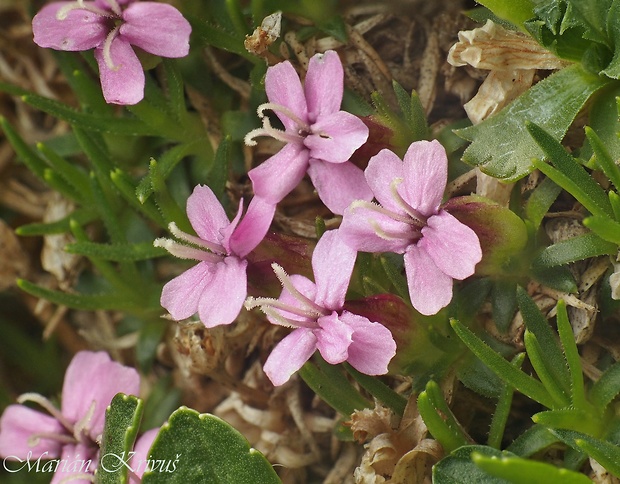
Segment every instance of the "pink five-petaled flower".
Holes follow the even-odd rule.
[[[259,306],[271,323],[296,328],[275,347],[264,365],[264,371],[274,385],[279,386],[288,381],[292,374],[301,368],[317,349],[328,363],[337,364],[346,361],[359,371],[371,375],[385,374],[388,370],[388,364],[396,352],[396,345],[390,331],[383,325],[342,309],[357,253],[341,241],[337,231],[328,231],[322,236],[314,250],[312,260],[315,283],[300,275],[287,276],[283,269],[274,262],[272,266],[283,286],[283,290],[278,300],[267,298],[248,298],[245,305],[249,309]]]
[[[92,1],[76,0],[50,3],[41,9],[33,19],[34,42],[42,47],[70,51],[95,50],[95,57],[98,62],[103,93],[106,102],[125,105],[137,104],[143,98],[145,80],[144,71],[132,45],[152,54],[172,58],[183,57],[188,54],[191,26],[178,10],[170,5],[153,2],[140,2],[133,0],[96,0]]]
[[[244,257],[249,253],[261,242],[270,226],[275,210],[275,206],[267,203],[257,197],[253,198],[242,221],[243,199],[240,200],[238,212],[231,223],[223,208],[210,188],[199,184],[187,200],[187,214],[190,222],[198,237],[183,232],[172,222],[169,227],[170,232],[179,239],[194,246],[192,247],[167,239],[156,239],[154,246],[163,247],[173,255],[185,259],[193,259],[201,262],[166,284],[162,289],[161,304],[175,320],[185,319],[197,313],[205,326],[210,328],[219,325],[232,323],[239,314],[247,294],[247,262]]]
[[[261,136],[270,136],[286,143],[284,148],[248,173],[256,195],[274,204],[278,203],[297,186],[307,172],[324,204],[334,213],[341,214],[352,201],[357,199],[372,200],[372,194],[364,178],[362,170],[349,161],[350,157],[368,139],[368,128],[359,118],[340,109],[343,96],[343,68],[337,52],[329,50],[323,54],[317,54],[311,58],[303,87],[297,74],[290,62],[286,61],[268,68],[265,80],[266,91],[269,102],[258,107],[258,115],[263,119],[263,127],[249,132],[245,138],[246,145],[256,145],[254,138]],[[285,126],[285,131],[273,128],[265,114],[266,109],[273,111]]]
[[[435,141],[420,141],[412,143],[402,161],[391,151],[384,149],[371,159],[364,174],[380,205],[364,201],[356,201],[345,212],[340,230],[342,239],[356,250],[368,252],[392,252],[404,254],[404,265],[412,304],[422,314],[433,315],[452,300],[453,279],[462,280],[472,275],[476,264],[481,260],[482,254],[480,243],[476,233],[442,208],[441,204],[447,181],[447,156],[441,144]]]
[[[67,482],[92,482],[97,464],[100,440],[104,427],[106,409],[116,394],[120,392],[127,394],[139,395],[140,379],[135,369],[120,364],[111,360],[107,353],[83,351],[76,354],[67,368],[64,380],[60,410],[44,397],[34,393],[28,393],[18,397],[19,404],[7,406],[0,420],[0,456],[7,461],[29,462],[29,466],[39,459],[61,459],[57,466],[49,466],[55,473],[52,483]],[[142,450],[139,457],[143,458],[157,433],[149,432],[135,445]],[[21,404],[27,401],[37,403],[49,413],[48,415]]]

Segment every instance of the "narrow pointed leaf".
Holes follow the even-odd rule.
[[[550,429],[552,433],[558,437],[563,442],[576,450],[584,452],[594,459],[608,471],[617,477],[620,477],[620,447],[610,442],[600,440],[580,432],[570,430],[558,429]]]
[[[535,161],[535,166],[546,175],[571,194],[594,215],[606,216],[612,216],[613,214],[608,198],[604,190],[594,180],[581,164],[577,162],[554,137],[534,123],[527,123],[527,128],[530,134],[539,145],[551,163],[555,166],[556,170],[551,170],[540,161]]]
[[[166,250],[158,247],[154,247],[150,242],[127,244],[104,244],[92,242],[78,242],[69,244],[65,248],[66,252],[113,261],[134,261],[147,260],[167,255]]]
[[[590,229],[591,231],[602,239],[617,245],[620,245],[620,223],[607,217],[595,216],[590,216],[583,220],[583,225]]]
[[[556,266],[562,266],[566,264],[602,255],[608,255],[616,253],[618,249],[617,245],[611,242],[604,240],[594,233],[589,233],[557,243],[546,248],[533,260],[532,264],[533,270],[542,270]]]
[[[433,466],[432,473],[432,482],[435,484],[459,484],[464,483],[505,484],[510,484],[509,480],[494,477],[485,472],[473,462],[471,457],[474,452],[490,456],[498,456],[505,455],[506,453],[488,446],[476,445],[467,445],[457,449]]]
[[[557,339],[557,336],[546,319],[540,311],[536,304],[523,288],[519,286],[517,289],[517,301],[527,329],[535,336],[536,342],[540,347],[540,356],[544,358],[541,362],[545,366],[547,374],[557,389],[566,397],[569,395],[571,381],[570,376],[562,350]],[[544,382],[543,378],[539,375]]]
[[[563,484],[590,484],[591,480],[583,474],[566,469],[560,468],[548,463],[533,460],[529,460],[516,457],[490,457],[475,453],[471,455],[474,463],[484,471],[493,476],[507,480],[513,484],[530,484],[536,482],[560,482]]]
[[[526,216],[530,221],[536,230],[539,227],[543,219],[558,196],[563,189],[550,178],[545,178],[533,191],[527,201],[525,208]]]
[[[424,391],[419,394],[418,401],[418,410],[429,430],[435,439],[440,442],[446,452],[451,452],[458,448],[469,444],[471,439],[465,434],[445,400],[440,388],[434,381],[429,380]]]
[[[571,398],[573,407],[578,408],[584,408],[586,403],[581,361],[574,335],[572,327],[569,321],[565,301],[559,300],[556,307],[557,311],[557,321],[558,331],[563,348],[570,375],[571,383]]]
[[[543,351],[535,335],[527,329],[524,335],[524,341],[528,357],[532,366],[535,370],[536,374],[557,404],[553,408],[568,406],[570,402],[570,398],[558,382],[554,379],[547,366],[550,363]]]
[[[620,362],[616,362],[615,364],[608,368],[594,384],[591,388],[589,395],[591,402],[598,407],[602,412],[620,392]]]
[[[126,298],[124,294],[113,293],[95,294],[90,294],[68,293],[53,290],[42,287],[20,278],[17,282],[18,287],[28,293],[35,296],[52,302],[59,305],[63,305],[74,309],[89,310],[113,309],[120,310],[126,310],[135,309],[134,304]]]
[[[356,410],[375,407],[372,403],[364,398],[360,394],[344,375],[340,366],[329,365],[319,355],[315,355],[312,361],[307,362],[299,371],[299,374],[306,384],[329,405],[344,416],[349,416]]]
[[[555,408],[555,402],[543,385],[538,381],[516,368],[494,351],[467,328],[456,320],[452,320],[451,324],[456,333],[474,354],[479,358],[496,374],[503,380],[511,384],[515,389],[548,408]]]
[[[407,403],[407,399],[397,393],[384,383],[375,377],[363,374],[358,371],[349,364],[344,364],[345,368],[350,375],[356,380],[358,384],[384,405],[392,410],[397,415],[402,416],[404,412]]]
[[[620,169],[611,156],[601,140],[594,130],[591,128],[586,126],[585,133],[596,156],[596,161],[602,170],[618,191],[620,188]]]

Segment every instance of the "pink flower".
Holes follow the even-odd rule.
[[[164,248],[177,257],[198,260],[198,264],[172,280],[164,286],[161,297],[161,304],[175,320],[185,319],[197,313],[206,327],[233,323],[240,311],[247,294],[247,263],[245,256],[261,242],[270,226],[276,208],[255,196],[252,201],[245,216],[241,221],[244,200],[240,200],[238,212],[232,223],[228,218],[223,208],[210,188],[198,185],[187,201],[187,212],[190,222],[198,237],[183,232],[172,222],[168,228],[175,237],[195,246],[191,247],[168,239],[157,239],[153,245]]]
[[[273,204],[277,204],[297,186],[307,171],[321,199],[332,212],[339,214],[355,199],[372,200],[372,194],[364,178],[362,170],[349,161],[350,156],[368,139],[368,129],[362,121],[354,115],[340,110],[343,94],[343,68],[337,52],[328,51],[323,54],[317,54],[310,59],[304,87],[290,62],[286,61],[268,68],[265,80],[266,91],[269,102],[258,107],[258,114],[263,120],[263,127],[246,134],[245,143],[251,146],[256,144],[254,138],[261,136],[270,136],[286,143],[285,147],[260,165],[249,172],[255,194]],[[264,113],[267,109],[273,111],[285,127],[284,131],[273,128]]]
[[[451,302],[453,279],[461,280],[473,275],[476,264],[483,258],[480,243],[476,233],[442,208],[441,203],[447,180],[447,156],[441,144],[435,141],[420,141],[412,143],[402,161],[391,151],[384,149],[371,159],[364,174],[380,205],[365,201],[356,201],[346,210],[340,230],[342,239],[356,250],[368,252],[392,252],[404,254],[404,263],[411,301],[414,307],[422,314],[432,315]]]
[[[61,409],[57,409],[50,401],[38,394],[28,393],[18,397],[19,404],[7,406],[0,420],[0,455],[8,461],[34,462],[38,459],[62,459],[57,467],[52,482],[56,483],[71,476],[71,482],[92,482],[93,474],[97,464],[100,438],[104,428],[105,410],[118,392],[135,395],[139,394],[140,382],[138,373],[132,368],[124,366],[111,360],[107,353],[82,351],[75,355],[66,371],[62,392]],[[49,415],[20,404],[27,401],[35,402],[47,411]]]
[[[178,10],[170,5],[153,2],[140,2],[133,0],[96,0],[92,1],[77,0],[50,3],[41,9],[33,19],[34,42],[42,47],[70,51],[80,51],[94,48],[99,68],[105,102],[119,104],[136,104],[143,98],[145,78],[141,63],[133,49],[132,45],[152,54],[172,58],[183,57],[188,54],[191,26]]]
[[[283,269],[274,262],[273,267],[283,286],[283,290],[278,300],[267,298],[248,298],[246,308],[260,307],[271,323],[296,328],[275,347],[264,365],[264,371],[275,386],[282,385],[308,360],[317,349],[328,363],[335,364],[347,361],[360,372],[371,375],[387,374],[389,363],[396,351],[396,345],[389,330],[378,322],[372,322],[366,318],[342,309],[357,254],[341,241],[337,231],[327,231],[319,241],[311,259],[316,283],[300,275],[287,276]]]

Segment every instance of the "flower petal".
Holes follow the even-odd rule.
[[[145,76],[141,63],[129,43],[119,35],[111,42],[110,51],[110,57],[114,67],[107,64],[102,46],[97,47],[94,53],[98,64],[104,98],[107,103],[126,105],[136,104],[143,99],[144,95]]]
[[[418,141],[411,144],[404,157],[404,182],[398,187],[398,191],[405,201],[424,216],[428,216],[436,213],[442,200],[447,182],[447,174],[448,162],[445,150],[437,140],[431,141]]]
[[[232,323],[237,318],[247,296],[247,261],[233,256],[225,258],[222,262],[216,264],[213,270],[213,277],[204,289],[198,305],[198,313],[203,324],[208,328]]]
[[[198,311],[199,302],[207,286],[211,283],[213,278],[212,269],[213,263],[201,262],[184,272],[164,285],[161,296],[160,301],[161,306],[165,308],[175,320],[179,321],[190,317]]]
[[[429,218],[426,226],[422,230],[423,237],[418,244],[433,260],[439,269],[452,278],[462,280],[474,274],[476,264],[483,258],[479,240],[475,232],[469,227],[444,210]]]
[[[206,241],[221,244],[223,239],[222,230],[231,224],[221,204],[213,192],[208,186],[198,185],[194,189],[192,194],[188,197],[186,209],[189,220],[192,226],[200,238]],[[238,216],[241,216],[239,211]]]
[[[404,262],[411,303],[415,309],[424,315],[432,315],[437,313],[441,309],[449,304],[452,298],[453,284],[452,278],[439,269],[425,251],[418,246],[412,245],[407,250],[404,256]]]
[[[295,330],[285,337],[273,350],[267,359],[263,368],[264,371],[274,386],[279,386],[287,382],[293,374],[301,368],[309,359],[316,349],[317,339],[311,330],[304,328],[300,328]]]
[[[56,469],[50,484],[64,484],[68,482],[75,484],[88,484],[94,481],[84,477],[88,475],[92,478],[97,467],[99,448],[84,442],[76,444],[67,444],[63,446],[58,467]],[[115,457],[116,463],[118,466],[118,457]]]
[[[303,89],[298,75],[295,69],[289,61],[285,61],[268,68],[265,78],[265,87],[267,96],[270,103],[276,104],[284,107],[288,109],[297,117],[306,124],[308,124],[307,109],[306,101]],[[279,111],[275,113],[282,122],[286,130],[290,130],[297,131],[297,123]]]
[[[272,222],[275,213],[276,205],[267,202],[259,197],[254,197],[250,203],[246,213],[242,220],[230,237],[229,242],[229,246],[232,253],[240,257],[244,257],[258,246],[265,236]]]
[[[365,179],[363,171],[351,162],[339,163],[331,163],[320,160],[310,159],[308,173],[319,196],[328,209],[337,215],[342,215],[347,207],[355,200],[362,200],[371,201],[373,198],[373,194]]]
[[[390,217],[364,205],[354,202],[345,212],[339,229],[343,241],[357,251],[370,252],[387,252],[404,253],[406,249],[411,243],[411,238],[414,234],[410,225],[400,221],[396,221]],[[377,231],[382,232],[384,236],[379,236]],[[393,236],[388,239],[386,234],[390,234]]]
[[[298,185],[305,175],[308,166],[309,152],[303,145],[299,144],[289,143],[282,148],[279,152],[269,158],[261,164],[247,173],[252,182],[255,195],[261,198],[266,202],[272,204],[277,204]]]
[[[314,301],[319,305],[330,310],[338,310],[342,309],[357,255],[356,251],[342,241],[338,230],[331,230],[324,233],[315,248],[312,257],[312,264],[317,291]]]
[[[75,2],[54,2],[44,6],[33,18],[32,25],[34,36],[34,42],[41,47],[69,51],[77,51],[88,50],[98,46],[104,42],[110,30],[106,22],[106,18],[83,9],[74,9],[69,11],[66,18],[62,20],[57,18],[58,11],[62,8]]]
[[[401,204],[396,202],[391,186],[394,179],[403,178],[404,165],[402,160],[394,153],[387,149],[383,149],[370,159],[367,167],[364,173],[368,184],[373,192],[374,196],[383,207],[399,214],[406,214]]]
[[[330,315],[319,317],[318,322],[320,329],[314,330],[317,337],[317,347],[320,352],[322,357],[330,364],[337,364],[346,361],[348,357],[348,350],[352,340],[353,329],[348,325],[340,320],[337,312],[333,311]]]
[[[115,395],[120,392],[130,395],[139,395],[140,385],[140,377],[134,368],[124,366],[117,362],[111,360],[107,352],[100,352],[80,351],[74,357],[66,370],[62,392],[62,415],[74,424],[84,418],[88,413],[91,406],[95,401],[95,410],[89,423],[89,435],[95,441],[103,431],[105,416],[105,411]]]
[[[149,451],[161,428],[154,428],[147,431],[139,437],[134,446],[134,452],[129,462],[134,474],[139,477],[142,477],[148,466],[147,460],[150,459]],[[132,475],[130,475],[129,483],[139,483],[140,481],[134,479]]]
[[[381,375],[387,373],[389,363],[396,353],[396,344],[390,331],[384,326],[377,322],[372,322],[366,318],[344,310],[339,319],[344,322],[353,329],[352,342],[349,348],[347,362],[359,371],[368,375]]]
[[[316,284],[302,275],[295,274],[288,277],[295,289],[310,300],[315,302],[316,296]],[[284,287],[277,301],[290,307],[307,310],[307,306],[305,306],[293,295]],[[297,315],[284,310],[275,310],[284,317],[293,322],[298,321],[305,324],[299,324],[305,326],[310,325],[315,326],[314,319]],[[267,316],[267,319],[273,324],[280,325],[281,323]]]
[[[7,406],[0,419],[0,456],[8,461],[26,460],[30,451],[32,459],[43,458],[58,458],[61,453],[61,444],[56,440],[41,438],[32,447],[28,442],[31,436],[38,433],[59,434],[67,434],[67,430],[54,418],[50,416],[22,405],[15,404]]]
[[[120,35],[130,43],[152,54],[170,58],[185,57],[189,51],[189,37],[191,33],[191,27],[189,23],[176,8],[167,4],[152,2],[134,2],[124,10],[122,17],[125,22],[120,28]]]
[[[342,101],[344,89],[344,73],[342,64],[338,55],[335,51],[330,50],[322,54],[316,54],[310,59],[306,76],[304,89],[310,121],[313,122],[325,116],[339,111]]]
[[[310,157],[334,163],[342,163],[348,161],[356,150],[366,142],[369,132],[368,127],[356,116],[343,110],[320,117],[312,126],[312,134],[304,138],[304,144],[310,151]]]

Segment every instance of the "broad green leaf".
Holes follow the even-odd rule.
[[[488,175],[514,182],[532,171],[531,159],[542,157],[542,151],[528,133],[525,125],[526,121],[533,122],[545,130],[556,140],[562,139],[574,119],[591,95],[610,82],[588,72],[579,65],[573,65],[557,72],[536,84],[497,114],[477,125],[456,131],[460,136],[472,142],[463,155],[464,161],[478,167]]]
[[[183,406],[172,414],[167,423],[163,425],[148,454],[159,464],[145,473],[142,479],[142,484],[202,484],[206,483],[221,484],[233,483],[238,484],[280,484],[280,480],[272,467],[261,453],[250,447],[244,436],[223,420],[213,415],[199,413]]]
[[[466,483],[503,484],[510,484],[509,480],[494,477],[485,472],[472,461],[472,453],[476,453],[489,456],[496,456],[509,455],[511,454],[487,446],[477,445],[467,445],[459,448],[434,465],[432,472],[433,484],[462,484]]]
[[[607,33],[613,48],[613,57],[609,65],[600,73],[614,79],[620,79],[620,3],[616,0],[612,0],[610,8],[605,11],[599,12],[599,18],[606,18]]]
[[[549,267],[539,266],[530,266],[530,275],[538,282],[548,287],[567,293],[576,293],[578,290],[575,279],[570,270],[566,265],[560,265]]]
[[[620,223],[607,217],[597,216],[592,216],[584,219],[583,221],[583,225],[588,228],[599,237],[604,240],[617,245],[620,245]]]
[[[620,447],[610,442],[601,440],[585,434],[571,430],[557,429],[551,429],[549,430],[563,442],[576,450],[585,452],[616,477],[620,477]]]
[[[95,483],[100,484],[124,484],[128,482],[128,468],[126,464],[130,457],[139,427],[143,410],[143,401],[135,396],[119,393],[113,399],[106,411],[104,429],[101,442],[100,459],[95,474]]]
[[[617,189],[620,189],[620,171],[614,160],[620,158],[620,139],[618,135],[620,127],[618,108],[618,100],[620,100],[620,83],[614,83],[614,89],[609,91],[606,89],[595,97],[590,113],[589,126],[584,127],[588,143],[595,156],[596,162]],[[611,97],[616,98],[616,103],[609,103]],[[582,153],[582,157],[587,156]]]
[[[456,333],[474,354],[479,358],[496,374],[504,381],[512,385],[515,389],[548,408],[555,408],[556,404],[543,385],[538,381],[516,368],[494,351],[467,328],[456,320],[452,320],[451,324]]]
[[[548,463],[516,457],[510,457],[504,456],[498,457],[494,456],[490,457],[477,453],[472,453],[473,462],[480,468],[487,473],[498,478],[503,478],[514,484],[552,483],[573,484],[591,484],[591,480],[586,475],[566,469],[560,468]]]
[[[325,362],[317,353],[312,361],[307,362],[299,371],[299,375],[311,389],[329,405],[344,416],[349,416],[356,410],[361,410],[365,408],[373,408],[374,406],[370,401],[361,396],[359,392],[349,381],[344,375],[340,366],[331,365]]]
[[[587,39],[609,43],[606,21],[607,14],[610,10],[613,0],[566,0],[571,6],[575,14],[576,19],[587,28],[585,34]]]
[[[589,395],[591,402],[598,407],[602,412],[620,392],[620,362],[617,362],[606,370],[596,382],[592,386]]]
[[[147,260],[163,256],[167,254],[166,250],[161,248],[155,247],[149,242],[128,244],[130,243],[118,244],[106,244],[84,241],[68,244],[65,248],[66,252],[92,257],[96,257],[104,260],[117,261],[134,261]]]
[[[571,382],[570,376],[563,352],[557,340],[557,336],[546,319],[538,308],[536,304],[523,288],[519,286],[517,289],[517,301],[527,329],[535,336],[537,344],[540,345],[541,355],[543,358],[543,363],[550,378],[554,383],[557,389],[566,397],[569,395]]]
[[[514,0],[510,2],[506,2],[501,0],[481,0],[477,2],[486,7],[499,17],[508,21],[524,30],[524,23],[534,17],[534,7],[536,4],[531,0]]]
[[[533,260],[532,265],[534,270],[542,270],[556,266],[560,266],[577,261],[586,259],[602,255],[607,255],[616,253],[618,249],[617,245],[602,239],[594,233],[589,233],[559,242],[546,248]]]
[[[442,446],[446,452],[451,452],[458,448],[468,444],[469,440],[461,427],[456,420],[452,412],[445,401],[440,388],[434,381],[430,380],[427,384],[425,390],[419,394],[417,402],[419,413],[428,429],[433,436]]]
[[[556,169],[553,169],[539,160],[534,160],[534,166],[571,194],[587,209],[594,215],[606,216],[612,216],[613,212],[605,191],[598,185],[587,171],[571,155],[567,153],[563,146],[549,134],[533,123],[527,123],[527,129]]]

